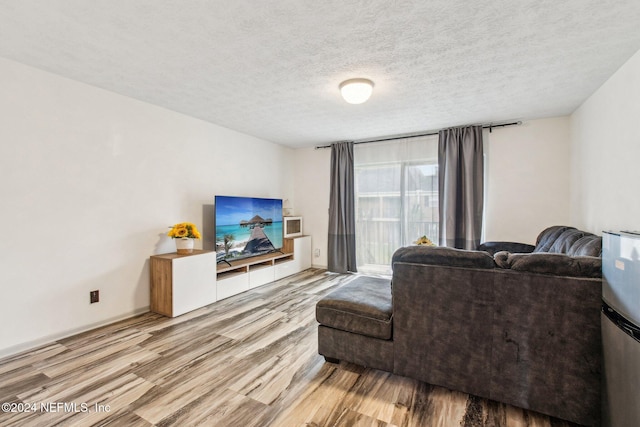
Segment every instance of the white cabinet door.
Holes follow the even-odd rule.
[[[211,252],[210,253],[196,254],[177,258],[172,260],[172,286],[173,316],[177,316],[212,303],[216,301],[216,264],[215,253]]]
[[[245,273],[234,275],[226,277],[217,281],[217,299],[219,300],[244,292],[249,290],[249,274]]]
[[[296,273],[298,272],[298,265],[297,261],[293,260],[292,261],[280,262],[275,265],[275,280],[278,280]]]
[[[275,266],[270,266],[268,267],[250,268],[249,275],[249,287],[252,288],[258,287],[274,281],[275,279]]]

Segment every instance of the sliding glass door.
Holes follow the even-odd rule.
[[[437,158],[434,153],[437,148],[433,141],[421,142],[425,145],[421,150],[422,156],[416,156],[415,150],[409,150],[398,142],[388,143],[392,151],[385,156],[383,147],[359,147],[355,152],[356,228],[356,248],[358,271],[373,273],[389,273],[391,269],[391,257],[398,248],[409,245],[422,236],[426,236],[436,243],[438,236],[438,191]],[[362,150],[378,150],[374,155]],[[386,156],[387,162],[379,161]],[[412,141],[414,145],[419,141]]]
[[[432,242],[438,242],[438,224],[439,220],[438,211],[438,164],[411,164],[405,166],[405,175],[406,183],[404,195],[405,199],[404,205],[407,208],[404,210],[405,232],[405,238],[402,243],[407,245],[413,242],[422,236],[427,236]]]

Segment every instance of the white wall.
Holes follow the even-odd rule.
[[[640,230],[640,200],[638,188],[640,179],[640,50],[591,96],[571,115],[572,150],[571,203],[571,215],[572,223],[589,231],[600,234],[604,230]]]
[[[330,183],[330,167],[331,149],[324,149],[305,148],[295,150],[295,184],[296,213],[303,216],[303,225],[305,234],[311,235],[313,252],[320,251],[320,257],[313,255],[312,262],[315,267],[326,268],[328,264],[327,257],[328,233],[328,218]]]
[[[570,193],[570,149],[569,118],[565,116],[538,120],[525,121],[523,125],[496,129],[492,133],[484,132],[487,167],[487,195],[485,211],[485,241],[514,241],[534,244],[537,236],[544,228],[554,225],[571,225],[569,215]]]
[[[175,222],[190,221],[203,226],[203,205],[212,204],[214,194],[287,198],[293,201],[293,150],[154,106],[92,87],[0,58],[0,163],[3,237],[0,249],[1,292],[0,305],[0,356],[100,324],[147,310],[149,305],[149,255],[176,251],[173,242],[164,235]],[[101,302],[89,305],[89,290],[100,289]]]

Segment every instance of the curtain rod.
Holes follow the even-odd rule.
[[[432,132],[417,134],[400,135],[376,139],[368,139],[364,140],[354,141],[354,144],[364,144],[368,143],[388,141],[418,137],[438,135],[440,131],[432,131]],[[490,124],[482,125],[482,129],[487,129],[491,132],[493,128],[499,128],[511,126],[521,125],[523,121],[512,122],[499,124]],[[315,149],[331,148],[331,145],[324,145],[322,146],[316,146]]]

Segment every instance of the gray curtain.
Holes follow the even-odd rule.
[[[482,229],[484,173],[483,168],[483,149],[482,126],[466,126],[468,127],[444,129],[439,132],[439,151],[438,155],[439,175],[439,245],[463,249],[476,249],[480,242]]]
[[[354,169],[353,142],[332,143],[331,150],[331,173],[328,242],[328,269],[333,272],[344,273],[357,271],[356,264],[354,191]]]

